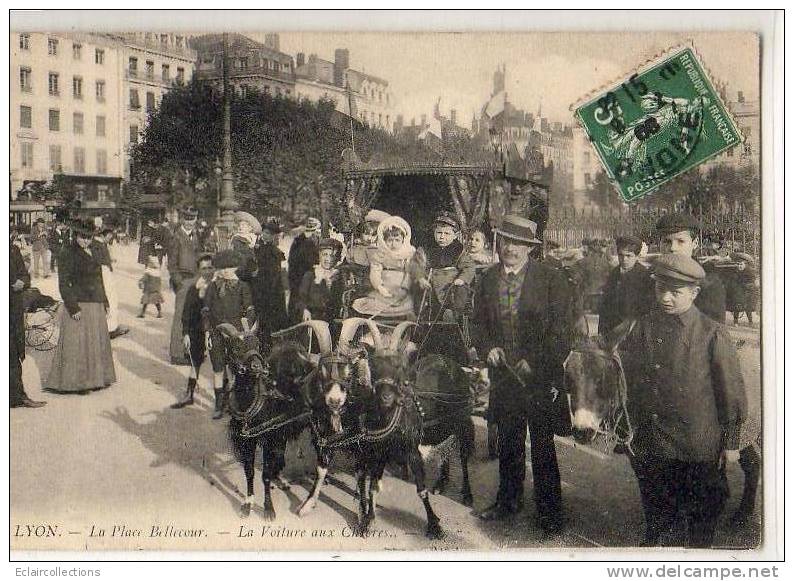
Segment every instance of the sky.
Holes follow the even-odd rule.
[[[293,55],[303,52],[333,61],[335,48],[349,48],[351,67],[388,80],[394,96],[396,113],[402,113],[407,124],[414,117],[432,113],[435,102],[440,98],[442,113],[448,116],[450,108],[457,109],[459,122],[467,127],[475,111],[479,117],[481,108],[491,94],[493,72],[503,64],[507,67],[507,97],[514,106],[535,113],[541,106],[543,115],[554,121],[571,122],[570,106],[590,92],[612,81],[626,77],[644,62],[668,48],[691,40],[713,80],[726,83],[731,94],[741,89],[749,101],[759,96],[759,47],[757,37],[751,33],[734,32],[710,33],[552,33],[304,33],[288,32],[280,34],[281,51]],[[243,33],[261,41],[265,34]]]

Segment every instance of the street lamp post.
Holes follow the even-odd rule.
[[[239,205],[235,198],[233,184],[230,123],[231,124],[229,68],[228,57],[228,34],[223,32],[223,52],[222,57],[223,79],[223,149],[221,198],[218,205],[220,213],[217,224],[219,235],[219,245],[222,250],[229,247],[231,237],[235,229],[235,221],[234,212],[238,209]]]

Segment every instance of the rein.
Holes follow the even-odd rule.
[[[381,441],[388,437],[395,431],[401,420],[404,408],[404,404],[397,404],[386,426],[382,428],[374,430],[367,430],[362,428],[362,432],[345,437],[343,435],[337,438],[328,438],[320,434],[319,427],[316,422],[312,422],[312,428],[316,438],[317,443],[319,448],[333,450],[363,443],[373,443]]]

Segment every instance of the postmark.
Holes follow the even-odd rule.
[[[692,47],[683,47],[669,52],[602,92],[576,106],[575,115],[584,128],[601,161],[607,175],[624,201],[629,202],[642,198],[676,176],[691,169],[743,141],[742,135],[703,67]]]

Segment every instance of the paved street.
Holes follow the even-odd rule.
[[[261,506],[246,520],[237,515],[244,483],[243,472],[228,451],[224,422],[210,420],[212,400],[205,368],[197,405],[178,411],[168,407],[184,389],[188,368],[170,366],[167,353],[174,294],[167,292],[163,319],[137,319],[140,293],[137,284],[142,268],[134,262],[138,246],[114,247],[122,322],[132,328],[129,334],[112,342],[118,380],[111,388],[85,396],[41,393],[40,378],[48,372],[52,353],[29,350],[24,366],[25,385],[31,397],[49,401],[45,409],[16,409],[11,412],[11,504],[12,548],[115,550],[146,549],[286,550],[296,548],[333,550],[491,550],[507,548],[620,547],[636,545],[644,529],[636,484],[625,457],[604,457],[561,440],[558,444],[569,530],[558,539],[544,539],[535,525],[529,469],[524,513],[505,523],[483,523],[459,502],[460,469],[453,460],[451,490],[431,500],[448,534],[446,540],[430,542],[424,538],[424,512],[411,484],[388,475],[371,538],[350,538],[357,507],[347,458],[337,458],[331,484],[326,486],[316,511],[301,520],[294,512],[308,493],[314,458],[306,438],[290,447],[286,475],[292,482],[291,491],[274,490],[278,521],[269,524],[263,519]],[[471,466],[476,511],[490,505],[496,490],[497,462],[485,459],[485,425],[478,422],[476,458]],[[753,404],[757,406],[760,392],[758,331],[746,329],[735,335],[743,340],[739,353]],[[739,531],[719,529],[717,545],[743,548],[757,543],[758,523]],[[728,469],[732,495],[725,518],[738,504],[743,477],[737,464]],[[55,526],[55,537],[28,536],[26,524]],[[45,293],[57,294],[57,278],[33,281]],[[261,505],[262,489],[257,471],[257,502]]]

